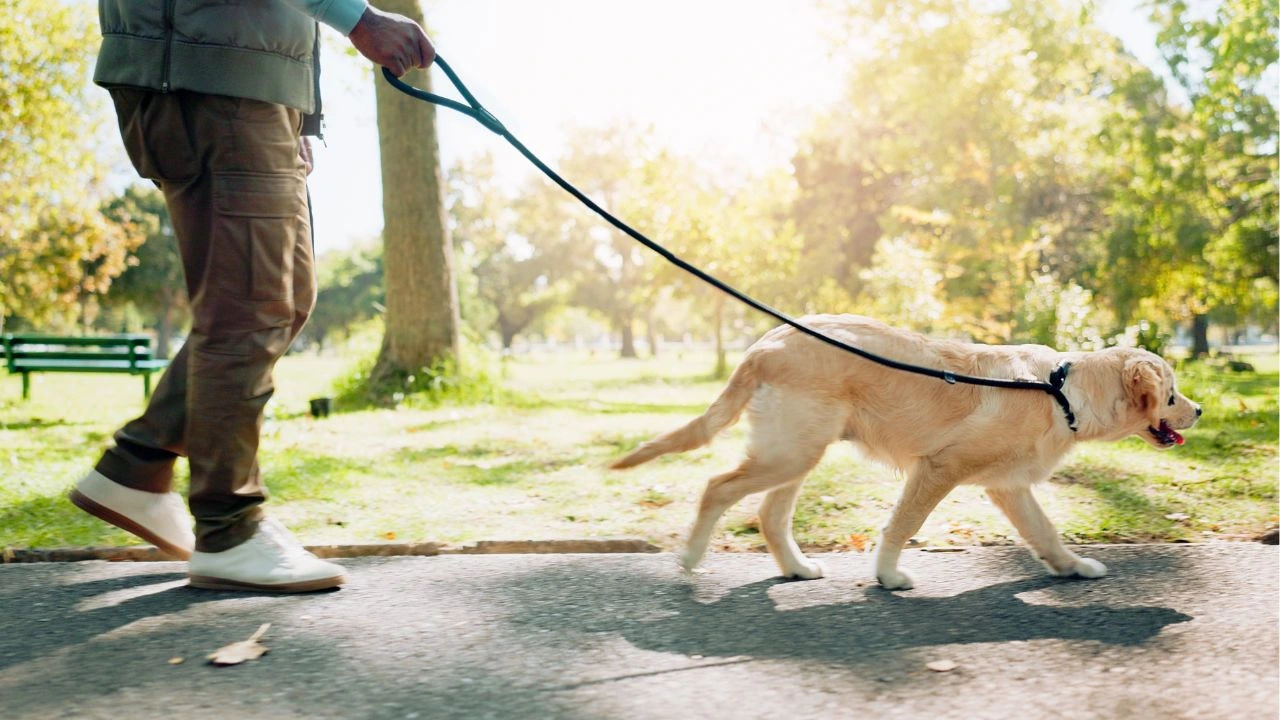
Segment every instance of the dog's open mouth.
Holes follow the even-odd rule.
[[[1168,425],[1166,421],[1161,420],[1159,428],[1155,428],[1149,427],[1148,429],[1152,436],[1163,446],[1182,445],[1185,443],[1184,437]]]

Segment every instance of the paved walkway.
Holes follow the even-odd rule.
[[[669,555],[463,556],[348,560],[350,584],[339,592],[293,597],[199,591],[185,587],[182,564],[90,562],[0,566],[0,718],[22,718],[572,718],[1096,718],[1276,720],[1278,710],[1278,549],[1251,544],[1098,547],[1086,551],[1110,565],[1111,575],[1096,581],[1054,580],[1020,548],[986,548],[957,553],[905,552],[903,565],[917,575],[917,589],[902,593],[882,592],[867,575],[868,556],[828,555],[829,578],[810,582],[780,582],[767,555],[713,555],[705,573],[685,577]],[[267,656],[246,665],[216,669],[202,660],[223,644],[246,638],[263,622],[270,622]],[[950,672],[932,672],[925,665],[942,659],[956,663]]]

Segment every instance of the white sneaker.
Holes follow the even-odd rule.
[[[152,493],[125,487],[92,469],[69,494],[70,501],[84,511],[146,540],[168,554],[184,560],[191,556],[195,542],[191,526],[192,522],[182,498],[178,493]]]
[[[196,588],[230,590],[250,590],[285,593],[308,592],[338,587],[346,580],[343,567],[319,559],[304,549],[292,535],[274,519],[266,518],[260,522],[254,535],[248,540],[230,549],[217,553],[193,552],[189,564],[189,585]]]

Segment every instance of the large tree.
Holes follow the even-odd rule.
[[[103,172],[95,155],[92,132],[101,109],[89,99],[85,80],[99,40],[91,11],[81,4],[0,0],[0,137],[0,331],[7,316],[16,315],[35,325],[61,318],[66,322],[82,314],[84,297],[104,292],[114,276],[123,270],[126,254],[141,238],[106,220],[97,209]]]
[[[659,240],[668,235],[673,217],[673,199],[681,190],[664,174],[666,152],[654,146],[649,131],[627,123],[609,127],[581,130],[571,137],[568,149],[560,163],[562,173],[598,203],[639,230]],[[657,263],[651,253],[566,195],[559,201],[564,209],[561,236],[579,247],[575,255],[577,271],[574,289],[575,302],[603,314],[619,336],[621,358],[636,358],[635,326],[655,299],[657,289],[652,277]]]
[[[906,0],[842,5],[852,45],[862,50],[851,62],[845,97],[836,109],[817,121],[793,161],[800,187],[795,218],[806,239],[803,269],[818,309],[875,311],[880,278],[868,272],[902,266],[876,257],[882,241],[927,260],[940,276],[938,292],[947,309],[944,325],[982,340],[1004,342],[1024,334],[1018,322],[1024,295],[1036,276],[1047,272],[1062,281],[1077,278],[1100,221],[1095,156],[1086,151],[1104,119],[1110,71],[1120,56],[1118,44],[1073,3],[1024,0],[1006,2]]]
[[[567,294],[565,278],[568,273],[568,246],[560,234],[560,189],[547,183],[540,175],[526,181],[524,191],[513,198],[498,185],[491,156],[485,155],[453,168],[449,174],[449,212],[460,257],[473,274],[477,299],[484,303],[492,329],[497,331],[503,348],[510,349],[515,338],[553,309],[563,304]]]
[[[444,207],[444,193],[434,106],[408,97],[386,84],[380,73],[375,73],[384,219],[383,237],[386,304],[386,332],[372,378],[374,382],[410,375],[421,377],[446,362],[457,367],[459,346],[459,314],[452,245]],[[377,7],[423,22],[423,15],[417,0],[374,0]],[[429,92],[431,86],[430,73],[418,70],[406,74],[405,81]]]

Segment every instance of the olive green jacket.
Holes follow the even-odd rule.
[[[319,111],[317,17],[348,33],[363,9],[364,2],[300,2],[296,0],[262,0],[231,2],[224,0],[98,0],[103,40],[93,79],[102,86],[128,86],[164,92],[184,90],[254,99],[290,106],[310,115]],[[344,16],[336,20],[323,14],[342,4]],[[317,4],[320,11],[310,11]]]

